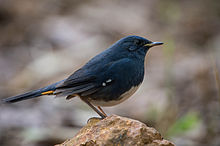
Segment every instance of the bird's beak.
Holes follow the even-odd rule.
[[[151,43],[146,44],[143,46],[151,47],[161,45],[164,43],[160,42],[153,42]]]

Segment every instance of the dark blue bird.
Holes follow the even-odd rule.
[[[151,47],[164,44],[160,42],[152,42],[142,37],[136,36],[128,36],[121,39],[104,51],[93,58],[81,68],[75,72],[67,78],[63,80],[43,88],[42,88],[19,95],[3,99],[3,102],[11,103],[32,98],[38,97],[43,95],[47,95],[66,96],[66,99],[70,99],[76,96],[80,97],[84,101],[104,119],[106,115],[100,106],[112,106],[118,104],[122,102],[132,95],[138,88],[142,82],[144,77],[144,67],[145,57],[147,52]],[[94,107],[97,106],[98,108]]]

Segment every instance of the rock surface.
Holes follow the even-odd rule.
[[[89,120],[87,125],[80,130],[72,139],[67,140],[63,143],[55,146],[97,146],[101,145],[101,146],[105,145],[112,146],[137,146],[135,145],[142,146],[174,146],[174,144],[168,141],[163,139],[158,131],[157,132],[154,128],[148,127],[144,124],[138,121],[131,119],[114,115],[113,115],[101,120],[97,118],[93,118]]]

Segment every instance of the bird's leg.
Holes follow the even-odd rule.
[[[106,114],[104,114],[101,112],[94,106],[88,101],[85,99],[81,98],[84,102],[88,104],[92,109],[100,115],[102,119],[103,119],[107,117]]]
[[[100,106],[97,106],[100,111],[101,112],[103,112],[101,113],[107,117],[107,115]]]

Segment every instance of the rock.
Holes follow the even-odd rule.
[[[139,121],[115,115],[112,115],[102,120],[97,118],[93,118],[89,120],[87,125],[80,130],[72,139],[68,140],[61,144],[55,146],[97,146],[101,145],[102,146],[106,145],[113,146],[136,146],[134,145],[143,146],[174,146],[174,144],[162,138],[160,133],[153,128],[147,126]]]

